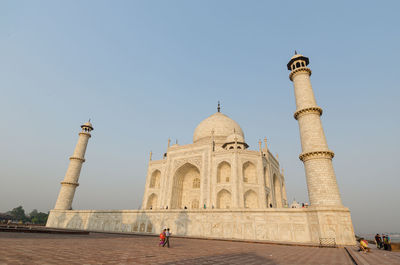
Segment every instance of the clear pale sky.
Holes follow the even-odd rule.
[[[285,171],[288,200],[308,201],[303,165],[298,158],[301,149],[297,122],[292,118],[295,107],[294,94],[286,66],[295,49],[310,58],[311,78],[317,101],[324,111],[322,119],[329,146],[335,153],[334,164],[344,205],[350,208],[356,232],[400,232],[400,129],[399,106],[400,34],[399,19],[400,1],[107,1],[0,1],[0,213],[22,204],[29,213],[33,208],[46,212],[53,207],[82,123],[91,118],[94,127],[73,205],[74,209],[136,209],[141,204],[149,154],[153,150],[153,159],[160,159],[166,150],[168,137],[182,144],[191,143],[193,132],[198,123],[215,112],[218,99],[222,101],[222,111],[240,124],[251,149],[257,149],[259,139],[268,138],[271,151],[279,154],[281,164]]]

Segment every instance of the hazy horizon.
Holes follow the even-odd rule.
[[[400,128],[399,109],[400,91],[398,83],[400,52],[399,22],[397,16],[400,5],[397,1],[375,2],[292,2],[283,4],[260,1],[145,1],[68,1],[63,2],[41,1],[2,1],[0,5],[0,151],[0,213],[22,205],[28,214],[33,208],[45,212],[53,208],[82,124],[90,118],[94,126],[73,204],[73,209],[137,209],[141,204],[150,150],[155,161],[166,151],[168,137],[182,145],[191,143],[195,127],[204,119],[216,111],[217,101],[221,100],[222,112],[239,123],[251,150],[258,150],[258,140],[267,137],[271,152],[279,155],[280,164],[284,168],[288,201],[308,202],[308,197],[303,165],[298,157],[301,151],[297,121],[293,117],[295,105],[293,88],[286,65],[295,50],[310,58],[311,80],[318,105],[323,109],[322,120],[329,147],[335,154],[333,162],[344,206],[350,207],[355,233],[399,232],[400,216],[399,169]]]

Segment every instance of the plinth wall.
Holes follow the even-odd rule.
[[[343,207],[331,207],[327,208],[313,207],[297,209],[285,208],[250,210],[51,210],[46,227],[108,232],[121,232],[154,234],[158,235],[164,227],[169,227],[173,235],[181,236],[205,238],[246,240],[320,244],[320,238],[335,238],[336,244],[341,245],[355,245],[355,238],[349,210]]]

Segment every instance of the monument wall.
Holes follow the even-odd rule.
[[[174,235],[201,238],[205,238],[283,242],[320,244],[320,238],[334,238],[337,245],[355,245],[355,239],[349,209],[342,207],[319,208],[315,207],[298,209],[286,208],[277,208],[254,210],[151,210],[51,210],[46,227],[108,232],[125,232],[158,235],[164,227],[169,227]]]

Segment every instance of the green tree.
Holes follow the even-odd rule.
[[[32,223],[36,224],[45,225],[47,221],[48,215],[48,214],[42,212],[38,212],[31,220]]]
[[[9,213],[15,220],[20,221],[24,221],[28,220],[27,216],[25,215],[25,211],[22,206],[18,206],[10,211]]]
[[[32,211],[29,215],[29,216],[31,219],[35,217],[39,212],[38,213],[37,209],[36,209],[32,210]]]

